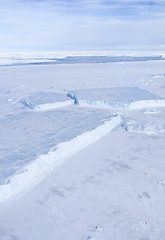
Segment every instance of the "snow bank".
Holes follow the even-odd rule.
[[[91,131],[87,132],[72,139],[71,141],[59,143],[55,148],[57,150],[51,149],[48,154],[39,156],[36,160],[26,167],[26,169],[21,173],[12,177],[9,183],[0,186],[0,202],[2,202],[12,196],[16,194],[26,187],[28,187],[33,183],[39,180],[40,179],[49,172],[52,168],[56,167],[62,158],[68,157],[72,155],[86,147],[90,144],[91,144],[97,141],[103,137],[107,134],[114,128],[118,126],[121,122],[121,118],[117,115],[110,119],[112,120],[106,122],[102,125],[99,126]]]

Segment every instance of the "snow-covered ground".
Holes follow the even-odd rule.
[[[158,56],[164,56],[164,53],[124,53],[101,53],[94,54],[90,53],[54,55],[49,54],[37,55],[47,59],[72,57],[72,62],[63,61],[58,64],[37,64],[34,60],[34,53],[29,63],[29,54],[15,54],[1,55],[2,63],[0,69],[0,130],[1,134],[0,149],[0,239],[5,240],[79,240],[133,240],[165,240],[165,209],[164,205],[165,191],[165,145],[165,61]],[[111,57],[119,57],[118,61],[107,63],[98,63],[98,56]],[[13,62],[21,57],[31,65],[18,65],[23,63]],[[133,57],[146,57],[139,61]],[[128,62],[128,56],[132,56]],[[153,56],[158,57],[153,60]],[[97,64],[92,60],[97,60]],[[79,60],[79,64],[74,63]]]

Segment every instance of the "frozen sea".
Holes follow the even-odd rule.
[[[115,53],[75,54],[70,55],[50,53],[38,54],[2,54],[0,58],[0,131],[1,135],[0,142],[0,239],[5,240],[55,240],[63,239],[68,240],[112,240],[165,240],[165,209],[164,205],[165,189],[165,157],[165,62],[163,53],[150,53]]]

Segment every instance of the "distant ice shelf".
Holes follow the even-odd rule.
[[[33,65],[39,65],[60,64],[74,64],[95,63],[110,63],[127,62],[152,61],[165,60],[163,52],[143,53],[145,52],[141,53],[121,52],[122,53],[116,52],[98,52],[93,53],[95,52],[88,53],[81,52],[79,53],[44,53],[40,53],[32,54],[28,55],[27,53],[21,54],[20,53],[16,54],[16,56],[12,54],[1,54],[0,61],[0,67],[18,66]]]

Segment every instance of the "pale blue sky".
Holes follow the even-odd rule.
[[[117,50],[123,49],[127,50],[132,49],[148,49],[152,50],[159,49],[163,50],[165,45],[165,0],[155,0],[151,1],[147,0],[115,0],[47,0],[0,0],[0,49],[3,50],[86,50]]]

